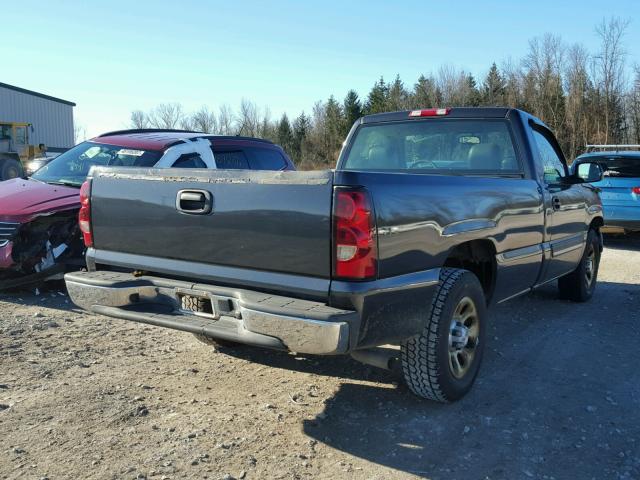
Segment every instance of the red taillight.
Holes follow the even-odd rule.
[[[370,197],[367,191],[343,189],[338,188],[335,192],[334,203],[334,275],[339,278],[361,280],[375,277],[377,272],[377,249],[375,231],[375,218]]]
[[[409,117],[422,117],[441,116],[448,115],[451,109],[449,108],[433,108],[431,109],[414,110],[409,113]]]
[[[78,215],[79,227],[83,235],[84,243],[86,247],[93,247],[93,239],[91,227],[91,208],[90,204],[91,182],[90,180],[86,180],[82,185],[80,191],[80,210]]]
[[[637,187],[632,187],[632,193],[637,194],[635,195],[640,195],[640,186],[635,186]]]

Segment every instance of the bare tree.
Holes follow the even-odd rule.
[[[630,21],[617,18],[611,18],[608,20],[604,19],[596,28],[596,34],[600,37],[601,43],[600,50],[594,60],[594,70],[597,86],[603,100],[604,126],[604,143],[611,141],[616,142],[621,138],[622,102],[622,97],[625,81],[624,75],[626,54],[622,42],[626,30]]]
[[[466,106],[470,106],[477,105],[479,101],[479,94],[473,78],[471,74],[461,69],[456,68],[451,65],[443,65],[439,70],[435,79],[437,92],[440,92],[442,103],[443,105]]]
[[[436,87],[441,91],[443,105],[460,105],[461,90],[463,89],[464,78],[464,74],[451,65],[447,64],[440,67],[440,68],[436,76]]]
[[[218,120],[214,112],[210,111],[207,106],[203,106],[191,116],[191,127],[192,129],[206,133],[218,133]]]
[[[562,68],[565,48],[559,36],[546,33],[542,38],[534,38],[529,43],[529,52],[522,63],[527,71],[525,81],[525,91],[528,96],[527,101],[533,108],[533,113],[549,124],[553,128],[558,129],[563,125],[564,117],[564,94],[562,82]]]
[[[79,124],[75,123],[74,124],[74,144],[77,144],[81,142],[86,140],[86,131],[85,127]]]
[[[589,118],[590,108],[589,102],[593,95],[593,86],[588,73],[589,54],[583,46],[576,44],[568,49],[564,73],[564,87],[566,92],[565,131],[564,146],[569,159],[573,159],[583,150],[584,146],[588,143],[592,133],[593,123]]]
[[[630,125],[631,127],[629,135],[629,142],[636,144],[640,144],[640,65],[635,65],[635,76],[633,85],[628,95],[628,113]]]
[[[152,127],[164,129],[174,129],[178,127],[184,116],[183,106],[179,103],[162,103],[155,108],[149,115],[149,122]]]
[[[265,139],[275,140],[276,136],[276,132],[275,123],[271,119],[271,112],[268,106],[263,109],[262,118],[260,122],[258,136]]]
[[[238,135],[248,136],[252,136],[254,137],[258,135],[260,124],[259,113],[256,104],[247,99],[243,98],[241,102],[237,122],[237,128],[236,130]]]
[[[504,97],[505,105],[516,108],[525,108],[523,94],[523,76],[521,68],[510,58],[503,62],[500,69],[503,75],[505,83]]]
[[[140,110],[136,110],[131,113],[130,122],[132,128],[137,129],[144,129],[149,127],[149,119],[147,114]]]
[[[219,109],[218,120],[218,133],[225,135],[230,135],[234,134],[234,115],[232,110],[230,106],[226,104],[222,104]]]

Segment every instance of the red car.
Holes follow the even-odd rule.
[[[71,268],[81,268],[84,264],[84,250],[77,224],[77,213],[80,207],[79,189],[92,166],[129,166],[133,167],[283,170],[295,170],[294,165],[281,147],[265,140],[235,136],[215,136],[196,132],[145,129],[111,132],[82,143],[57,157],[28,178],[8,180],[0,183],[0,290],[60,277],[63,272]]]

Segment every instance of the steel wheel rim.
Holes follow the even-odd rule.
[[[470,369],[474,360],[479,342],[480,322],[477,309],[472,299],[468,297],[463,297],[458,303],[454,311],[450,325],[449,336],[449,347],[448,351],[449,359],[449,368],[451,373],[455,378],[460,379],[464,377]]]
[[[592,284],[594,279],[595,273],[595,249],[591,245],[586,258],[585,265],[585,271],[584,278],[585,276],[586,286],[589,288]]]

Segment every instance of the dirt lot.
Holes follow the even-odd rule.
[[[28,292],[0,296],[0,478],[130,478],[194,478],[231,479],[300,478],[565,479],[640,479],[640,370],[638,366],[640,338],[640,239],[607,239],[597,294],[590,304],[578,305],[558,300],[552,286],[493,309],[490,344],[479,380],[471,394],[458,404],[444,406],[417,400],[390,374],[341,358],[306,358],[248,348],[218,352],[185,334],[84,314],[73,308],[67,297],[55,290],[35,294]]]

